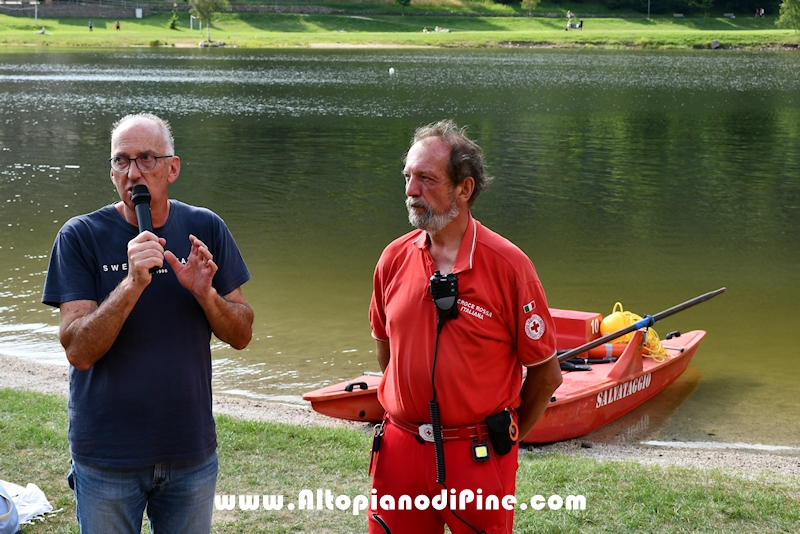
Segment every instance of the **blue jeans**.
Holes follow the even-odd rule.
[[[201,534],[210,532],[218,465],[217,452],[198,462],[164,463],[138,468],[109,468],[86,465],[72,460],[72,468],[68,478],[76,500],[76,514],[82,534],[140,534],[145,506],[153,534]]]

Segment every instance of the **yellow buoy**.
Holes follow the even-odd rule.
[[[628,311],[624,311],[622,304],[618,301],[614,306],[611,313],[602,320],[600,327],[600,331],[603,336],[616,332],[641,320],[643,317]],[[661,344],[657,333],[653,328],[648,328],[643,356],[649,357],[657,361],[662,361],[670,356]],[[627,343],[633,338],[634,331],[610,341],[615,344]]]
[[[600,327],[601,335],[606,335],[620,330],[642,319],[641,317],[630,312],[625,312],[621,303],[617,302],[614,306],[611,313],[602,320]],[[625,335],[611,341],[611,343],[627,343],[633,336],[633,332]]]

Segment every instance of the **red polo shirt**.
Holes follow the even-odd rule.
[[[471,217],[452,272],[458,275],[458,317],[447,321],[440,335],[435,381],[443,427],[458,426],[479,422],[506,408],[519,406],[523,366],[537,366],[556,355],[555,327],[549,313],[545,295],[532,261],[518,248]],[[370,315],[373,338],[390,343],[390,361],[378,390],[379,400],[391,416],[410,422],[430,422],[429,403],[432,397],[431,374],[436,334],[437,312],[429,288],[435,265],[429,251],[426,231],[416,230],[391,243],[384,251],[376,267]]]

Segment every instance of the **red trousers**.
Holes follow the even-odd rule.
[[[444,486],[436,482],[436,465],[434,444],[426,441],[386,420],[378,454],[375,460],[371,504],[377,504],[376,508],[368,511],[369,533],[374,534],[385,534],[387,530],[393,534],[441,534],[446,523],[453,534],[471,534],[477,532],[512,534],[514,511],[503,508],[503,497],[515,494],[516,474],[518,463],[518,445],[514,446],[508,454],[499,457],[492,449],[489,460],[479,462],[474,459],[472,439],[444,441],[446,477]],[[408,509],[399,510],[402,496],[408,496],[403,501]],[[443,502],[448,504],[439,511]]]

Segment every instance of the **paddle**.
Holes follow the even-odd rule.
[[[639,321],[615,332],[611,333],[589,342],[579,347],[567,351],[557,357],[559,362],[565,361],[591,349],[639,329],[652,326],[657,321],[667,317],[710,299],[726,291],[724,287],[702,295],[658,313],[652,316],[647,315]]]

